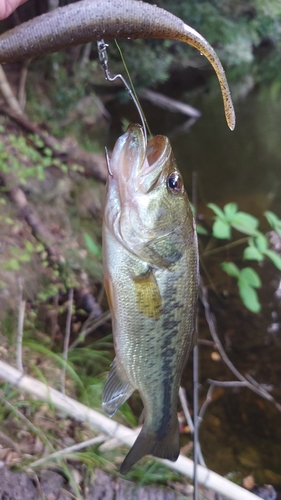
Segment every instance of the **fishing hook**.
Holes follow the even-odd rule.
[[[119,78],[122,82],[128,92],[134,103],[138,111],[141,120],[145,138],[145,144],[147,144],[147,134],[145,122],[143,114],[139,104],[131,89],[122,75],[120,74],[115,75],[112,77],[109,72],[108,65],[108,59],[106,50],[108,46],[103,39],[97,42],[97,46],[99,58],[105,74],[105,78],[110,81],[114,81]],[[108,156],[107,159],[108,161]],[[110,169],[109,172],[110,174]]]

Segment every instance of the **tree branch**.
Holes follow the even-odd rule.
[[[130,429],[108,418],[96,411],[91,409],[69,397],[63,395],[54,389],[45,385],[41,382],[27,375],[22,375],[19,371],[2,361],[0,361],[0,377],[20,389],[36,397],[40,400],[50,403],[59,410],[81,422],[86,422],[92,427],[99,430],[101,432],[116,438],[121,442],[127,446],[132,446],[136,438],[136,431]],[[227,497],[232,500],[258,500],[259,497],[202,466],[198,465],[198,479],[201,484]],[[167,460],[159,460],[160,462],[182,474],[189,477],[193,477],[193,462],[181,454],[176,462],[171,462]]]
[[[232,372],[237,378],[245,386],[263,398],[271,402],[275,406],[277,410],[281,412],[281,406],[269,392],[260,384],[253,379],[250,381],[244,376],[240,373],[230,360],[227,355],[224,349],[217,333],[215,319],[213,313],[211,312],[210,305],[208,299],[208,292],[201,277],[200,283],[199,292],[200,299],[204,307],[205,311],[205,315],[209,328],[212,337],[220,354],[222,359]],[[213,385],[216,382],[212,381]],[[237,385],[237,381],[235,384]]]

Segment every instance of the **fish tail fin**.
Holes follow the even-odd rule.
[[[179,432],[178,418],[175,418],[172,427],[171,424],[165,434],[162,429],[158,432],[152,432],[144,426],[131,449],[125,458],[120,468],[120,472],[123,474],[127,473],[132,466],[141,458],[146,455],[152,455],[156,457],[163,458],[173,461],[176,461],[180,453]]]

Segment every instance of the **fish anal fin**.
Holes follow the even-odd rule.
[[[180,453],[179,432],[179,426],[177,418],[175,418],[173,424],[169,429],[165,435],[163,432],[151,432],[144,426],[131,449],[125,458],[121,466],[120,471],[123,474],[127,473],[134,464],[141,458],[146,455],[152,455],[156,457],[163,458],[173,461],[176,461]]]
[[[133,277],[134,288],[136,300],[139,311],[149,318],[155,319],[159,319],[161,315],[162,311],[162,300],[160,292],[157,281],[154,275],[152,270],[146,271],[146,273]]]
[[[134,388],[131,384],[126,378],[122,371],[118,367],[118,363],[116,357],[111,365],[111,369],[104,387],[102,397],[102,406],[105,411],[109,416],[113,416],[124,402],[130,397],[134,390]]]

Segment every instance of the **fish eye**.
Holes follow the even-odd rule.
[[[174,171],[168,176],[167,181],[167,186],[170,191],[174,194],[178,194],[183,192],[183,181],[181,176],[178,172]]]

